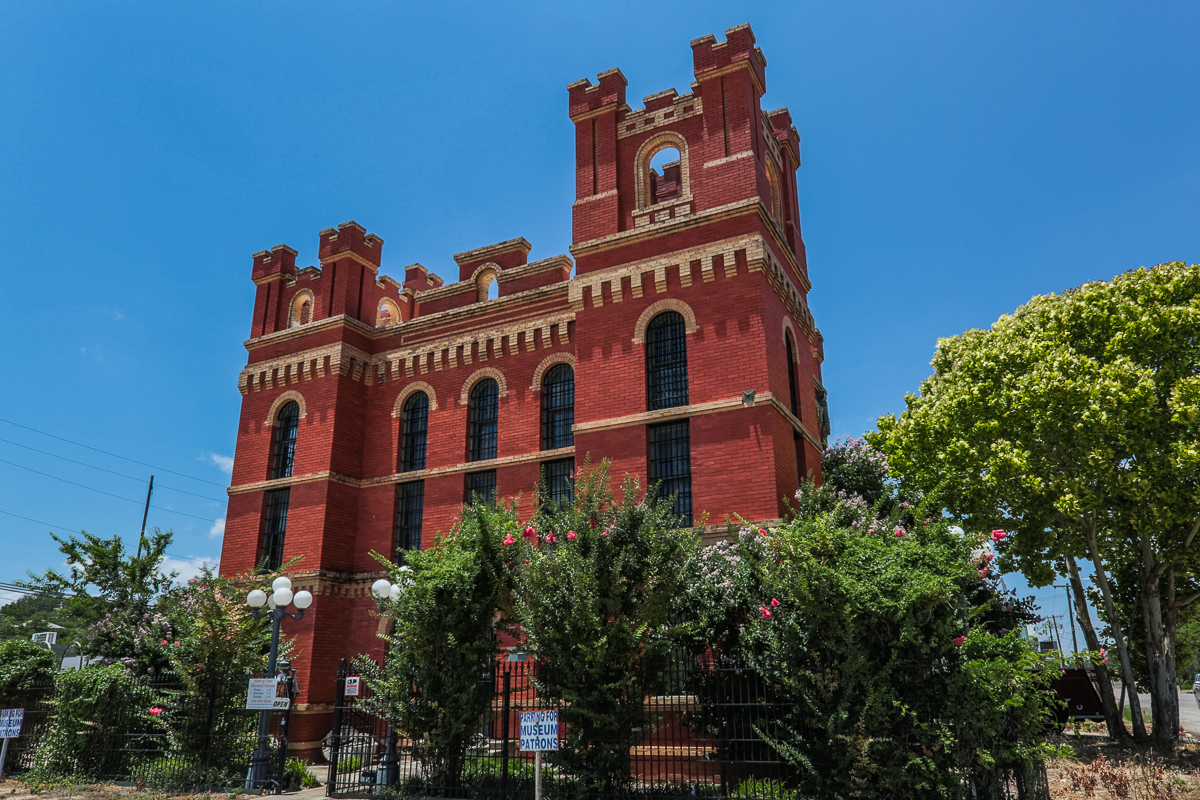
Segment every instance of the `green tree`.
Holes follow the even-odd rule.
[[[567,732],[554,761],[581,776],[586,793],[609,794],[620,790],[630,779],[630,749],[644,738],[650,721],[643,697],[658,692],[665,664],[678,639],[670,612],[672,600],[683,588],[683,568],[696,544],[691,531],[679,529],[668,500],[643,491],[633,478],[625,476],[619,502],[609,488],[608,461],[594,469],[584,468],[573,485],[574,504],[544,503],[528,526],[501,539],[506,563],[514,574],[514,615],[521,624],[530,652],[545,670],[537,684],[544,695],[564,703],[571,711]]]
[[[0,643],[0,697],[10,697],[26,691],[35,683],[53,678],[58,666],[58,658],[49,650],[28,640],[8,640]]]
[[[468,750],[494,697],[491,685],[480,679],[491,673],[499,652],[493,629],[507,580],[500,558],[500,540],[517,529],[515,506],[476,500],[463,509],[462,520],[447,535],[438,537],[433,548],[406,553],[406,566],[400,567],[377,555],[390,569],[392,580],[404,589],[398,599],[388,601],[387,613],[394,621],[394,633],[385,636],[390,649],[382,665],[361,654],[354,664],[372,691],[361,705],[386,719],[393,729],[423,743],[416,751],[433,786],[452,787],[460,785]]]
[[[1035,586],[1049,584],[1057,573],[1069,576],[1089,649],[1100,646],[1084,604],[1076,560],[1090,558],[1125,676],[1133,676],[1126,627],[1116,606],[1113,574],[1132,580],[1144,634],[1144,656],[1158,743],[1169,747],[1178,739],[1175,640],[1180,611],[1200,598],[1196,539],[1200,516],[1200,266],[1177,262],[1125,273],[1110,281],[1089,283],[1060,295],[1039,296],[990,327],[939,341],[932,372],[900,417],[882,417],[875,438],[904,488],[932,497],[971,528],[1001,527],[1017,533],[1004,555],[1005,563],[1019,568]],[[1125,732],[1111,708],[1106,708],[1112,733]],[[1111,707],[1107,670],[1101,667],[1102,693]],[[1135,702],[1135,735],[1145,736]]]
[[[61,594],[30,593],[25,595],[13,602],[0,607],[0,641],[19,639],[29,640],[34,632],[57,631],[59,643],[64,645],[81,638],[83,627],[67,606],[66,598]]]

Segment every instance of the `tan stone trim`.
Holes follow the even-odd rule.
[[[797,431],[808,441],[819,450],[825,449],[820,443],[800,420],[786,407],[784,403],[770,393],[766,393],[765,395],[776,410],[780,412],[796,431]]]
[[[323,376],[328,372],[338,374],[349,375],[356,380],[361,379],[364,365],[372,363],[372,357],[363,351],[346,343],[335,343],[272,359],[248,364],[239,375],[238,386],[243,395],[264,389],[274,389],[277,382],[281,386]]]
[[[683,230],[725,220],[751,212],[760,201],[755,197],[737,201],[700,212],[643,226],[572,245],[569,249],[571,254],[577,258],[594,254],[617,247],[622,247]]]
[[[476,302],[480,304],[489,300],[487,294],[492,281],[497,281],[501,272],[499,265],[492,262],[488,262],[476,268],[470,280],[475,286],[477,294]]]
[[[515,251],[519,251],[528,254],[532,248],[531,243],[522,237],[517,237],[506,241],[466,251],[453,255],[454,262],[459,265],[468,262],[490,259],[494,256]]]
[[[360,264],[373,272],[377,272],[379,267],[367,259],[352,251],[345,251],[320,259],[320,263],[323,269],[327,265],[344,259],[348,259]]]
[[[534,262],[500,271],[498,279],[501,283],[512,281],[543,272],[565,268],[569,271],[573,266],[573,261],[569,256],[562,254]]]
[[[617,195],[619,190],[613,189],[607,191],[597,194],[578,199],[574,201],[573,206],[578,206],[590,202]]]
[[[474,385],[485,378],[491,378],[497,381],[499,397],[504,397],[508,394],[506,379],[500,370],[490,367],[485,367],[477,370],[469,376],[463,385],[460,396],[460,405],[467,406],[469,402],[469,394]]]
[[[302,419],[306,417],[306,403],[304,397],[298,392],[294,390],[289,390],[280,394],[272,404],[269,410],[267,418],[264,424],[268,427],[273,427],[275,420],[280,409],[288,402],[294,401],[298,404],[300,409],[299,418]]]
[[[785,315],[782,320],[781,332],[785,345],[785,354],[788,334],[791,333],[792,341],[793,359],[795,363],[799,364],[800,355],[799,346],[799,338],[796,334],[790,318]]]
[[[483,471],[532,462],[555,460],[575,456],[575,446],[568,447],[484,460],[395,474],[379,478],[365,479],[359,482],[362,487],[422,480],[449,475]]]
[[[388,328],[403,321],[398,304],[391,298],[386,297],[381,299],[376,309],[376,328]],[[386,325],[379,325],[380,312],[383,306],[388,306],[392,321]]]
[[[289,304],[287,328],[292,328],[310,324],[315,320],[317,309],[313,292],[308,289],[302,289],[295,294]],[[300,311],[301,307],[306,300],[311,303],[309,320],[306,324],[300,320]]]
[[[734,398],[718,400],[709,402],[647,412],[575,424],[572,429],[577,435],[631,426],[651,424],[679,419],[737,410],[750,407],[743,403],[740,395]],[[755,406],[768,403],[769,393],[756,396]]]
[[[436,393],[433,387],[429,384],[423,381],[414,381],[405,386],[398,396],[395,402],[392,416],[397,419],[403,419],[403,407],[408,398],[419,391],[425,393],[429,400],[429,411],[437,409]]]
[[[255,338],[244,340],[243,345],[250,351],[262,347],[304,337],[316,332],[338,327],[349,327],[353,329],[367,337],[375,337],[378,331],[372,326],[345,314],[340,314],[331,317],[327,317],[296,328],[287,328]]]
[[[543,359],[535,369],[533,376],[531,388],[531,392],[540,392],[543,376],[550,368],[559,364],[569,364],[574,372],[576,368],[576,358],[573,353],[565,352],[556,352]]]
[[[745,158],[754,156],[753,150],[740,151],[741,152],[707,162],[703,163],[703,168],[707,169],[736,161]]]
[[[703,103],[701,98],[691,93],[676,97],[671,106],[651,113],[644,109],[633,110],[617,123],[617,131],[618,139],[628,138],[663,125],[676,123],[703,113]],[[661,92],[642,99],[644,104],[666,93]],[[684,106],[692,106],[691,110],[684,112]],[[667,111],[673,112],[668,116]],[[666,92],[675,92],[671,89]]]
[[[715,68],[704,72],[697,76],[697,82],[701,82],[736,72],[743,69],[747,70],[750,74],[751,80],[760,96],[765,94],[765,88],[762,84],[757,74],[748,60],[741,60],[722,67]]]
[[[624,110],[627,114],[631,113],[631,108],[626,104],[613,102],[592,110],[568,117],[574,123],[578,123],[596,117],[602,116],[606,113],[615,112],[619,110]],[[594,88],[599,88],[597,84]]]
[[[322,481],[331,481],[350,486],[357,486],[358,482],[354,479],[331,471],[321,471],[287,478],[275,479],[229,487],[226,491],[228,495],[242,494],[265,491]]]
[[[668,298],[656,302],[647,307],[640,316],[635,325],[633,344],[645,344],[645,331],[650,321],[657,315],[666,311],[676,311],[684,317],[686,334],[694,334],[698,329],[696,315],[689,305],[680,300],[673,298]]]

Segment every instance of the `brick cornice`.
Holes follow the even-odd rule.
[[[754,205],[760,201],[756,197],[738,201],[662,222],[654,223],[572,245],[569,249],[572,255],[577,259],[618,247],[622,247],[696,227],[718,222],[752,212]]]

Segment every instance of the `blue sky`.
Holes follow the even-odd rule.
[[[136,535],[148,474],[158,476],[150,524],[174,529],[180,559],[216,557],[240,399],[236,387],[252,305],[250,253],[284,242],[300,250],[300,264],[316,263],[317,231],[353,219],[385,239],[383,272],[397,276],[413,261],[451,278],[453,253],[521,235],[533,242],[533,259],[568,251],[574,131],[566,115],[566,84],[618,65],[628,78],[630,101],[669,87],[685,92],[692,77],[689,40],[749,20],[768,59],[767,108],[789,106],[802,138],[801,209],[813,286],[809,303],[826,338],[825,374],[836,436],[858,435],[919,386],[938,338],[987,324],[1032,297],[1164,260],[1200,261],[1200,72],[1194,64],[1200,9],[1195,3],[590,3],[510,4],[9,2],[0,5],[0,188],[3,366],[0,421],[0,582],[61,562],[47,529]]]

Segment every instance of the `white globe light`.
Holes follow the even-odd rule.
[[[290,579],[285,576],[280,576],[273,581],[272,588],[276,593],[283,589],[291,590],[292,586]]]
[[[293,593],[290,588],[282,588],[275,591],[273,595],[275,602],[278,606],[287,606],[293,600]]]
[[[294,605],[301,610],[307,609],[312,604],[313,598],[312,594],[306,590],[302,590],[295,593],[293,600]]]
[[[276,595],[272,594],[267,597],[267,604],[270,609],[276,608],[276,603],[275,596]]]
[[[267,596],[265,592],[260,589],[250,591],[247,597],[247,604],[254,608],[260,608],[267,603]]]
[[[372,584],[371,589],[371,593],[377,598],[381,600],[385,599],[389,597],[392,586],[389,581],[381,578]]]
[[[389,595],[391,600],[395,601],[399,599],[402,593],[403,589],[399,584],[394,584],[391,588]]]

